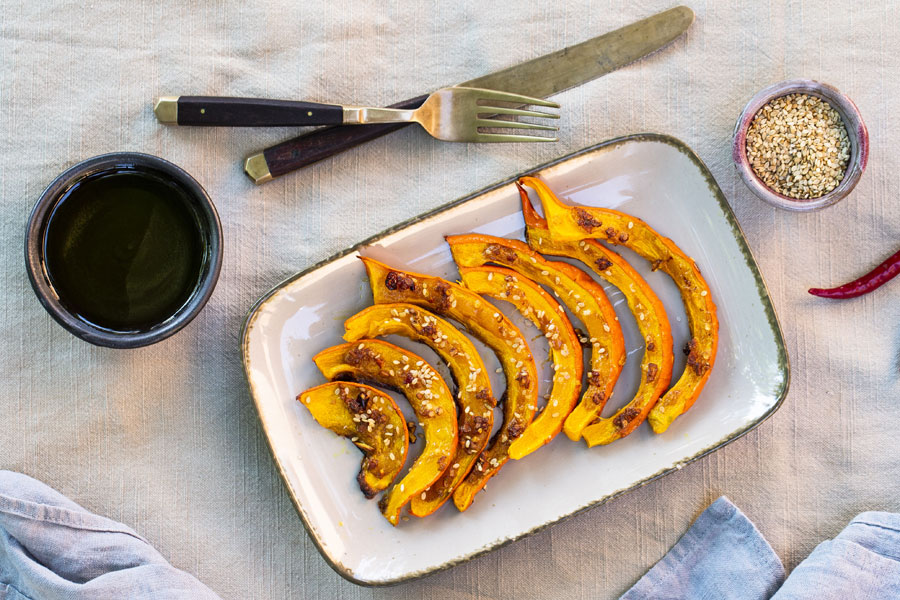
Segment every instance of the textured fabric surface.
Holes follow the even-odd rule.
[[[19,473],[0,471],[0,599],[25,597],[35,600],[115,600],[123,598],[138,600],[178,600],[188,598],[200,600],[217,600],[218,596],[189,574],[173,568],[145,539],[121,524],[90,512],[41,482]]]
[[[243,157],[290,136],[294,131],[208,130],[159,127],[152,115],[152,99],[165,94],[229,94],[386,104],[519,62],[634,21],[672,5],[645,1],[515,2],[367,2],[356,0],[277,2],[113,0],[89,3],[2,0],[0,24],[0,381],[0,467],[34,475],[89,509],[139,530],[173,565],[197,576],[224,598],[617,598],[658,561],[709,503],[726,493],[764,533],[789,571],[824,539],[833,538],[853,516],[867,510],[900,511],[900,401],[900,282],[855,301],[831,302],[807,296],[806,287],[842,283],[894,253],[900,237],[900,153],[896,152],[895,101],[900,95],[900,6],[895,2],[777,1],[693,2],[698,17],[688,34],[665,51],[556,97],[566,109],[558,144],[491,146],[441,144],[410,128],[261,187],[254,187],[241,171]],[[237,335],[244,315],[255,300],[283,278],[387,227],[550,159],[611,137],[642,131],[666,132],[685,141],[706,161],[735,211],[769,287],[783,327],[792,367],[792,388],[782,408],[759,428],[720,451],[619,499],[446,572],[390,589],[363,589],[344,581],[327,566],[304,531],[276,472],[241,373]],[[172,160],[196,176],[214,198],[223,221],[226,248],[221,279],[208,307],[182,333],[155,346],[132,351],[104,350],[79,341],[53,322],[30,291],[21,256],[25,220],[43,187],[65,168],[89,156],[116,150],[144,151]],[[828,81],[854,98],[870,128],[870,166],[850,199],[814,215],[781,212],[755,199],[734,173],[729,151],[733,124],[750,95],[774,81],[801,76]]]
[[[785,575],[782,563],[760,532],[735,505],[723,495],[701,514],[675,546],[627,592],[619,600],[768,600],[783,583]]]

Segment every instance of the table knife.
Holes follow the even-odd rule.
[[[577,86],[625,66],[662,48],[682,35],[694,21],[694,12],[686,6],[679,6],[586,41],[457,85],[498,90],[541,98],[553,95]],[[336,126],[318,129],[271,147],[246,159],[243,170],[258,185],[406,126],[407,123],[361,127]],[[427,94],[391,105],[392,108],[415,108],[421,105]]]

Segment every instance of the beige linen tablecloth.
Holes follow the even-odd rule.
[[[900,247],[900,159],[895,149],[900,79],[900,6],[895,2],[694,2],[697,20],[687,35],[664,52],[557,97],[565,109],[559,144],[495,146],[441,144],[412,128],[258,188],[241,173],[242,158],[296,132],[289,130],[215,130],[163,128],[153,119],[151,100],[165,94],[252,95],[387,104],[575,43],[671,6],[653,2],[361,2],[108,1],[87,3],[0,1],[0,276],[0,382],[0,465],[41,479],[94,511],[124,522],[143,534],[176,566],[193,573],[225,598],[614,598],[624,591],[676,541],[699,511],[725,493],[755,521],[790,569],[863,509],[900,511],[900,281],[858,301],[830,302],[809,297],[805,288],[853,278]],[[274,466],[242,375],[237,338],[244,314],[257,298],[282,279],[376,232],[517,172],[610,137],[642,131],[664,132],[684,140],[707,162],[738,216],[765,277],[784,330],[794,376],[782,409],[751,434],[674,474],[527,539],[435,576],[389,589],[359,589],[333,573],[307,537]],[[22,254],[24,222],[42,188],[61,170],[88,156],[116,150],[144,151],[172,160],[196,176],[217,202],[225,232],[225,261],[220,282],[206,310],[180,334],[152,347],[127,352],[96,348],[69,335],[43,311],[27,283]],[[792,77],[810,77],[832,83],[855,99],[872,134],[869,167],[855,192],[840,205],[812,214],[789,214],[753,198],[733,171],[729,146],[733,123],[747,99],[766,84]]]

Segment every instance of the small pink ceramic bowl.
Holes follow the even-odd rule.
[[[857,107],[848,97],[832,86],[808,79],[795,79],[777,83],[763,89],[750,100],[739,117],[734,130],[732,154],[735,165],[744,182],[754,194],[774,206],[793,211],[810,211],[830,206],[847,196],[857,184],[867,164],[869,144],[868,132]],[[821,197],[808,199],[797,199],[780,194],[764,184],[752,169],[746,153],[746,139],[749,126],[757,112],[772,99],[795,93],[808,94],[827,101],[838,111],[846,128],[851,148],[846,172],[837,187]]]

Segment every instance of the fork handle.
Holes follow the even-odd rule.
[[[337,105],[298,101],[246,98],[203,96],[160,97],[154,110],[160,122],[170,124],[197,126],[259,127],[268,126],[296,126],[339,125],[343,123],[343,106]]]

